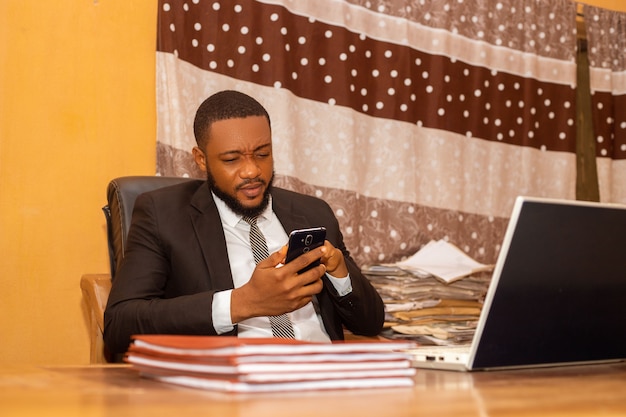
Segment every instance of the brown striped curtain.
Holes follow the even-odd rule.
[[[595,142],[600,201],[626,204],[626,14],[590,6],[584,6],[583,10],[586,26],[592,113],[592,128]]]
[[[421,0],[260,0],[159,0],[157,56],[158,148],[157,174],[200,177],[189,153],[195,144],[191,127],[197,106],[209,95],[222,89],[236,89],[254,96],[267,108],[272,118],[276,185],[315,195],[329,202],[338,217],[349,249],[360,264],[392,262],[411,254],[431,239],[447,239],[481,262],[494,263],[515,196],[527,195],[574,199],[576,191],[576,4],[568,0]]]

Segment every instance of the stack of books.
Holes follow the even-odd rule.
[[[137,335],[133,339],[125,358],[142,376],[177,385],[227,392],[277,392],[311,390],[398,387],[412,386],[415,370],[411,367],[410,356],[403,351],[414,347],[414,343],[407,341],[362,340],[328,343],[318,343],[276,338],[244,338],[221,336]]]

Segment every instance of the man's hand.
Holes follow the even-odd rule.
[[[324,246],[326,248],[326,252],[324,254],[321,259],[321,263],[326,266],[326,272],[332,276],[336,278],[346,278],[349,273],[345,261],[343,254],[340,250],[334,247],[330,242],[326,240]]]
[[[233,323],[237,323],[248,318],[262,316],[278,315],[299,309],[311,301],[313,296],[321,292],[323,285],[321,278],[326,270],[324,259],[334,258],[327,255],[328,249],[327,245],[334,249],[327,241],[326,245],[315,249],[297,258],[285,265],[278,267],[284,261],[286,253],[286,247],[272,254],[266,259],[258,263],[248,283],[239,288],[234,289],[231,294],[231,319]],[[317,259],[322,259],[322,264],[301,274],[296,273]],[[343,257],[339,251],[344,268]],[[332,259],[331,264],[337,263]]]

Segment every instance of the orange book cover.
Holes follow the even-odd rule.
[[[175,355],[198,356],[232,356],[255,355],[270,355],[323,354],[367,353],[400,351],[416,346],[412,341],[385,341],[381,340],[369,341],[360,340],[356,341],[343,341],[328,343],[309,342],[291,339],[273,338],[241,338],[234,336],[207,336],[185,335],[135,335],[128,351],[141,350],[139,351]]]

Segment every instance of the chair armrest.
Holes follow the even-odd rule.
[[[111,278],[110,274],[86,274],[81,277],[80,286],[84,297],[91,311],[95,313],[96,322],[100,330],[103,331],[104,327],[104,312],[111,288]]]
[[[91,346],[90,359],[91,363],[107,363],[104,353],[104,345],[102,337],[104,326],[104,314],[111,287],[111,274],[86,274],[81,277],[80,287],[89,312],[90,338]]]

